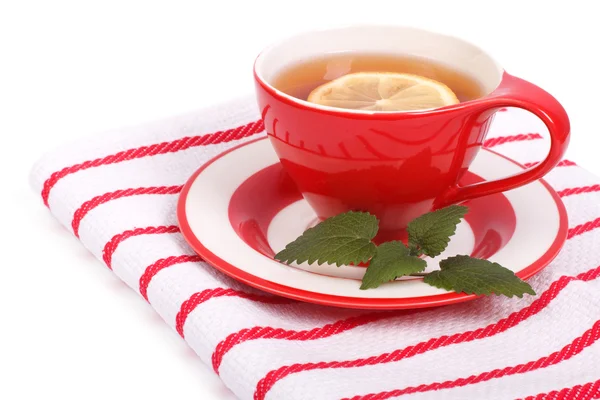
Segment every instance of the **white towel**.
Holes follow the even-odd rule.
[[[175,208],[180,188],[200,165],[229,147],[265,134],[253,99],[244,99],[155,123],[106,133],[65,147],[46,155],[32,170],[32,184],[61,223],[76,234],[87,249],[106,263],[123,281],[146,298],[167,324],[178,331],[204,362],[211,364],[224,382],[240,399],[383,399],[387,398],[436,399],[595,398],[600,390],[600,180],[569,161],[564,161],[545,178],[563,196],[570,220],[569,239],[556,260],[529,281],[538,295],[511,299],[493,296],[457,305],[426,310],[377,313],[367,311],[330,308],[270,296],[233,281],[200,260],[186,244],[177,227]],[[546,130],[536,118],[518,109],[498,113],[488,137],[487,146],[526,165],[543,159],[549,147]]]

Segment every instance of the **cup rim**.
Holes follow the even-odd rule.
[[[376,116],[380,117],[437,114],[463,109],[481,101],[487,97],[501,86],[505,72],[497,60],[479,46],[469,41],[457,36],[428,29],[419,28],[408,25],[376,24],[346,24],[315,29],[303,30],[287,36],[272,43],[263,49],[256,57],[253,66],[253,72],[255,80],[270,94],[283,100],[290,104],[317,111],[342,115],[346,115],[351,114],[355,116]],[[276,88],[268,82],[259,71],[260,64],[264,56],[271,50],[296,37],[313,33],[325,33],[338,30],[349,29],[378,29],[393,29],[402,28],[409,29],[417,33],[427,33],[436,35],[441,38],[445,38],[461,42],[470,46],[485,55],[493,62],[497,69],[500,76],[498,83],[493,89],[484,95],[475,99],[447,106],[429,109],[405,111],[375,111],[346,109],[322,105],[306,101],[287,94]]]

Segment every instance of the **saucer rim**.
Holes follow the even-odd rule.
[[[267,136],[243,142],[217,155],[198,168],[190,177],[185,184],[178,198],[176,211],[179,227],[184,238],[194,251],[213,267],[234,279],[257,289],[273,294],[292,299],[316,304],[346,308],[387,310],[394,309],[407,309],[422,308],[453,304],[471,300],[483,296],[453,292],[427,296],[400,298],[361,298],[326,294],[299,289],[266,280],[243,270],[231,264],[215,254],[201,243],[192,230],[188,221],[185,208],[189,191],[197,177],[207,168],[216,161],[241,148],[262,140],[269,140]],[[547,266],[559,253],[567,239],[568,229],[568,217],[565,206],[557,192],[543,179],[538,180],[549,193],[556,205],[559,215],[559,227],[555,238],[544,254],[528,266],[515,273],[520,278],[526,280]],[[499,153],[489,149],[482,149],[498,156],[524,169],[523,165]]]

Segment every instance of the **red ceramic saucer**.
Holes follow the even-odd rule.
[[[283,265],[272,257],[316,221],[316,217],[281,166],[268,140],[258,139],[233,148],[210,161],[193,174],[180,195],[177,212],[182,233],[192,248],[210,264],[224,273],[244,283],[271,293],[303,301],[341,307],[371,309],[407,309],[451,304],[477,298],[473,295],[445,291],[425,284],[418,278],[403,278],[370,290],[358,290],[365,268],[357,266],[306,265]],[[565,209],[558,195],[546,182],[541,180],[508,192],[489,196],[470,201],[466,223],[460,224],[446,251],[435,259],[428,260],[428,270],[434,269],[439,260],[455,254],[468,254],[493,261],[513,270],[520,278],[526,279],[543,269],[557,254],[566,240],[568,223]],[[463,183],[495,179],[519,172],[523,167],[491,150],[481,150]]]

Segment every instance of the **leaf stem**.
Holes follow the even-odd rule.
[[[416,246],[415,245],[411,245],[409,248],[409,255],[418,257],[422,254],[420,249]]]
[[[430,274],[428,273],[413,273],[408,276],[420,277],[424,277]]]

